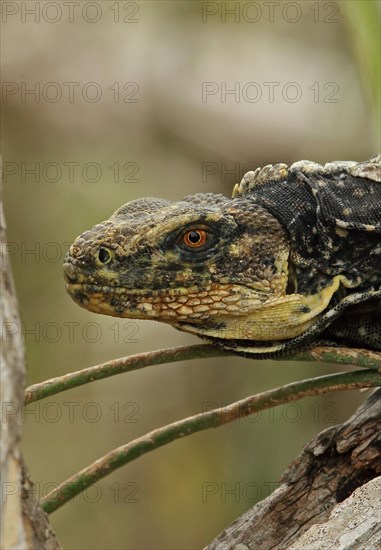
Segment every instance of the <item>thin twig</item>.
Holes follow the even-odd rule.
[[[233,421],[250,414],[305,397],[333,391],[354,389],[381,385],[381,374],[373,370],[367,369],[319,377],[293,383],[240,400],[225,407],[202,413],[189,417],[152,431],[108,453],[86,468],[75,474],[42,499],[40,503],[45,512],[50,513],[57,509],[87,488],[115,470],[142,455],[179,438],[210,428],[217,427]]]
[[[128,372],[155,365],[199,358],[221,357],[230,354],[212,345],[204,345],[200,345],[186,346],[141,353],[108,361],[102,364],[87,368],[54,378],[29,386],[25,391],[25,405],[64,391],[73,388],[92,382],[123,373]]]
[[[233,355],[210,344],[203,344],[172,348],[138,354],[113,360],[91,367],[48,380],[28,387],[25,391],[25,405],[81,385],[119,374],[155,365],[199,358],[205,358],[229,356],[234,357]],[[352,365],[368,368],[376,369],[381,367],[381,354],[364,350],[359,350],[343,348],[318,347],[288,358],[282,358],[283,361],[314,361]]]

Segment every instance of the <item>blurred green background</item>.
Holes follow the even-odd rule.
[[[62,260],[70,243],[81,232],[107,217],[121,204],[144,195],[178,199],[187,194],[210,191],[229,195],[233,185],[250,169],[262,164],[310,159],[322,163],[338,159],[366,160],[380,149],[378,116],[379,70],[379,2],[205,2],[189,1],[99,2],[2,2],[2,132],[5,212],[8,226],[9,250],[17,288],[25,338],[29,384],[129,354],[198,342],[195,338],[158,323],[120,320],[92,314],[76,306],[64,291]],[[280,475],[309,439],[323,429],[346,419],[365,397],[359,392],[347,392],[308,399],[181,440],[147,455],[121,469],[50,516],[62,545],[68,549],[194,549],[203,547],[229,523],[276,487]],[[327,365],[252,361],[239,358],[224,358],[153,367],[94,383],[29,406],[25,414],[23,451],[40,495],[111,449],[166,423],[291,381],[341,370]]]

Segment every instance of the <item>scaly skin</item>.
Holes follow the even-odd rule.
[[[340,317],[340,323],[350,311],[351,316],[361,308],[362,325],[350,330],[350,339],[355,342],[354,332],[364,328],[364,322],[376,327],[374,338],[364,343],[371,349],[379,349],[381,262],[381,184],[376,182],[379,175],[379,158],[363,163],[346,163],[324,167],[304,161],[292,166],[278,165],[248,174],[234,190],[232,199],[212,194],[196,194],[174,203],[160,199],[139,199],[122,206],[107,220],[79,236],[70,248],[64,267],[67,291],[79,305],[93,312],[120,317],[158,320],[203,337],[237,353],[262,357],[283,354],[309,345]],[[331,227],[320,214],[321,204],[335,202],[329,216],[340,215]],[[362,200],[367,209],[367,214],[352,211]],[[357,196],[350,202],[346,198],[349,192]],[[346,193],[339,195],[344,184]],[[333,339],[341,336],[332,331]]]

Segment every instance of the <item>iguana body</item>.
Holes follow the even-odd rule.
[[[94,312],[121,317],[159,320],[202,337],[236,353],[262,358],[282,355],[311,346],[318,340],[325,339],[341,344],[381,351],[381,167],[380,156],[363,163],[337,162],[322,166],[306,161],[295,163],[291,167],[281,164],[249,172],[234,189],[232,198],[211,194],[196,194],[174,203],[165,200],[148,198],[133,201],[121,207],[107,220],[79,236],[71,247],[64,264],[68,292],[79,305]]]

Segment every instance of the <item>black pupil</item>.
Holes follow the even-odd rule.
[[[101,263],[106,263],[108,262],[110,258],[110,254],[106,249],[102,248],[99,251],[98,257]]]
[[[196,244],[200,242],[201,238],[201,236],[199,232],[195,231],[191,231],[188,236],[189,240],[192,244]]]

